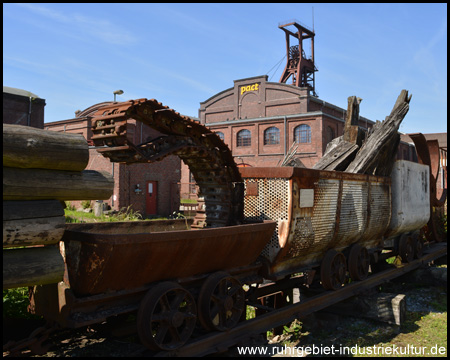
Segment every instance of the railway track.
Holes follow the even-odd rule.
[[[202,206],[191,227],[197,231],[175,232],[162,237],[167,248],[154,258],[158,247],[147,247],[142,244],[159,244],[159,234],[150,242],[150,236],[140,232],[127,236],[115,232],[122,240],[113,239],[116,250],[114,258],[104,231],[92,232],[92,242],[86,241],[88,230],[78,232],[86,247],[85,253],[79,252],[79,238],[67,239],[68,271],[73,276],[69,289],[59,285],[36,294],[46,305],[52,290],[65,295],[58,300],[65,312],[63,326],[78,327],[103,324],[105,320],[137,313],[137,332],[144,347],[132,355],[139,356],[202,356],[224,351],[232,346],[245,343],[248,338],[323,309],[382,284],[447,254],[447,244],[429,242],[423,256],[417,231],[388,239],[389,244],[376,244],[386,231],[391,219],[391,179],[358,174],[339,174],[308,169],[281,169],[238,171],[231,152],[218,136],[197,122],[182,116],[155,100],[139,99],[101,107],[92,117],[93,140],[99,152],[113,161],[128,163],[157,161],[169,155],[177,155],[188,165],[199,187]],[[254,258],[233,263],[251,252],[245,245],[242,229],[259,224],[270,218],[272,229],[263,231],[269,236],[274,234],[269,242],[253,230],[248,237],[264,241],[257,248],[253,242]],[[398,254],[408,262],[385,270],[376,269],[367,277],[370,261],[368,249],[372,249],[377,258],[383,248],[392,249],[392,254],[381,254],[381,259]],[[41,354],[46,354],[45,339],[58,329],[48,324],[34,333],[21,344]],[[134,144],[133,127],[136,121],[144,123],[159,133],[142,144]],[[298,303],[286,305],[286,294],[307,284],[312,286]],[[246,305],[255,306],[259,311],[255,319],[244,321]],[[102,256],[98,260],[100,238],[105,239]],[[92,275],[95,267],[100,275],[107,274],[109,281]],[[85,270],[82,277],[77,269],[81,258]],[[425,224],[417,220],[413,225],[417,230]],[[316,288],[319,276],[323,287],[334,291]],[[220,248],[213,241],[224,235]],[[303,276],[292,276],[303,269],[309,269]],[[214,247],[200,253],[204,243]],[[244,217],[257,223],[243,225]],[[83,288],[92,278],[95,286]],[[54,321],[51,308],[46,319]],[[10,348],[20,351],[21,347],[10,343]],[[359,280],[342,286],[350,278]],[[193,258],[200,268],[192,269]],[[423,174],[424,169],[415,169],[415,174]],[[244,264],[251,264],[256,269],[246,269]],[[169,240],[177,236],[176,247]],[[131,248],[138,252],[124,256]],[[206,241],[195,244],[204,234]],[[265,278],[276,282],[261,284]],[[96,267],[105,262],[110,268]],[[116,273],[117,269],[127,269],[123,274]],[[164,257],[171,260],[166,264],[160,260]],[[182,273],[167,273],[174,268]],[[242,284],[249,287],[244,295]],[[263,259],[255,263],[258,253]],[[230,247],[230,238],[237,249]],[[276,305],[269,307],[272,299]]]
[[[141,356],[172,356],[181,357],[204,356],[218,352],[222,352],[235,345],[242,344],[253,335],[259,334],[271,329],[285,324],[299,318],[303,318],[308,315],[356,295],[361,294],[374,287],[398,277],[429,263],[447,254],[447,243],[432,244],[424,253],[423,257],[406,264],[403,264],[399,267],[395,267],[370,275],[367,279],[349,284],[336,291],[326,291],[293,305],[289,305],[241,323],[235,327],[226,332],[215,332],[192,340],[176,351],[162,352],[157,353],[144,350]],[[298,281],[302,281],[299,277]]]
[[[284,325],[297,319],[302,319],[308,315],[321,310],[356,295],[362,294],[373,288],[427,264],[447,254],[447,242],[431,244],[424,250],[424,254],[421,258],[397,267],[391,265],[388,269],[371,274],[364,280],[348,284],[336,291],[319,290],[315,295],[295,304],[285,306],[277,309],[273,309],[266,306],[260,306],[269,312],[252,319],[242,322],[225,332],[212,332],[194,335],[185,345],[174,351],[163,351],[159,352],[151,351],[143,345],[132,343],[123,342],[123,345],[133,349],[132,353],[126,353],[134,357],[154,357],[167,356],[174,357],[203,356],[226,351],[232,347],[246,344],[251,338],[268,330]],[[16,343],[16,346],[10,344],[8,349],[4,349],[4,356],[14,356],[22,353],[23,349],[19,351],[20,343],[42,355],[49,349],[48,343],[41,344],[41,340],[56,338],[61,330],[45,326],[42,331],[35,330],[36,338],[30,337]],[[259,289],[252,298],[268,296],[293,287],[299,287],[306,281],[302,276],[267,284]],[[75,333],[80,330],[74,329],[68,334]],[[16,348],[18,352],[12,354],[11,350]]]

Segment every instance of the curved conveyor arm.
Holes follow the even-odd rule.
[[[135,163],[157,162],[168,155],[178,155],[192,172],[200,190],[199,196],[204,198],[204,213],[199,211],[194,221],[193,227],[218,227],[242,223],[243,195],[243,182],[230,150],[217,135],[206,127],[195,121],[182,115],[154,100],[139,99],[125,102],[111,104],[98,109],[92,119],[93,140],[96,146],[104,146],[97,150],[104,156],[110,158],[112,162]],[[143,123],[165,135],[142,144],[134,145],[131,136],[127,136],[127,121],[133,119]]]

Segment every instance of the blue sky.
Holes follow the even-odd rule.
[[[113,90],[123,89],[125,94],[116,97],[118,101],[140,98],[153,98],[185,115],[198,116],[199,104],[217,93],[233,86],[233,80],[267,74],[270,81],[278,82],[286,60],[276,67],[285,54],[285,34],[277,25],[295,19],[315,30],[316,88],[319,98],[343,108],[347,108],[347,97],[353,95],[363,98],[359,114],[373,120],[383,120],[390,112],[401,90],[406,89],[413,95],[409,111],[400,128],[403,133],[417,132],[430,133],[447,131],[447,4],[286,4],[282,3],[220,4],[13,4],[3,4],[3,85],[29,90],[46,100],[45,123],[72,118],[77,109],[82,110],[98,102],[114,100]]]

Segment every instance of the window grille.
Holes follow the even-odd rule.
[[[311,129],[309,125],[302,124],[304,125],[302,125],[297,126],[294,130],[294,141],[297,143],[311,143]]]
[[[245,129],[240,131],[237,134],[237,145],[238,147],[251,146],[251,132],[248,130]]]
[[[279,144],[280,142],[280,132],[278,128],[274,127],[270,127],[264,131],[264,145],[272,145]]]

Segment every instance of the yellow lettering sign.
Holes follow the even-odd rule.
[[[251,91],[258,91],[259,87],[259,84],[257,83],[255,84],[246,86],[242,86],[241,89],[241,95],[246,92]]]

